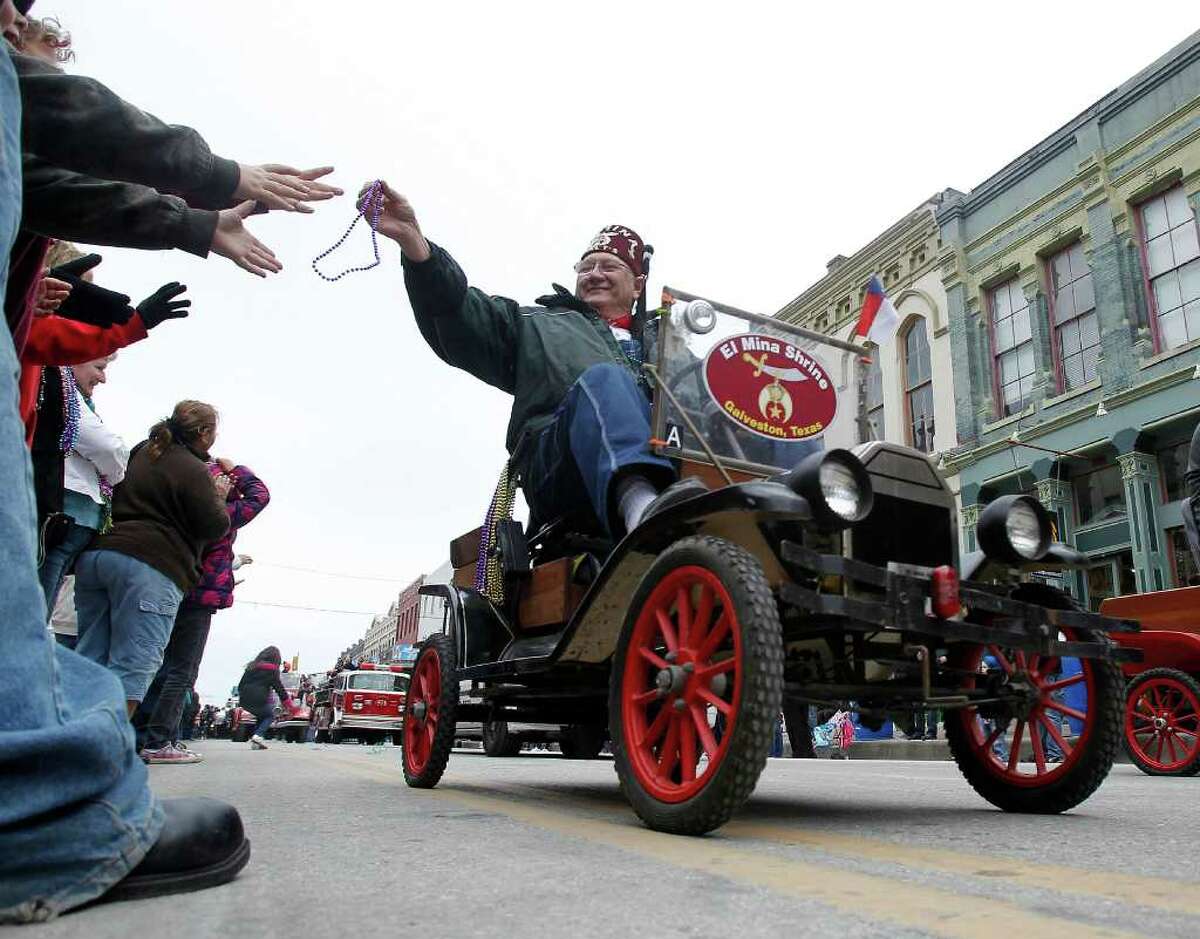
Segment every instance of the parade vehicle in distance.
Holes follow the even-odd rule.
[[[404,665],[380,665],[362,663],[356,666],[336,672],[327,683],[315,690],[311,716],[316,742],[341,743],[344,739],[353,738],[361,742],[379,743],[389,738],[398,746],[404,721],[405,698],[409,680],[409,667]]]
[[[824,449],[820,437],[854,439],[864,347],[669,289],[646,335],[647,372],[654,387],[653,446],[710,490],[662,509],[614,545],[589,517],[531,520],[529,533],[503,511],[511,494],[503,475],[484,527],[451,543],[454,582],[421,589],[445,600],[444,629],[423,641],[414,664],[405,714],[402,767],[410,787],[435,787],[445,769],[459,721],[523,721],[587,729],[592,740],[610,737],[619,784],[638,816],[654,830],[698,835],[723,825],[748,798],[764,768],[781,705],[853,708],[867,724],[918,709],[942,709],[950,751],[968,782],[993,805],[1014,812],[1057,813],[1083,802],[1106,778],[1120,744],[1124,689],[1119,662],[1137,660],[1137,649],[1116,647],[1109,635],[1136,632],[1137,622],[1084,612],[1065,593],[1029,580],[1033,573],[1082,566],[1083,556],[1052,539],[1051,517],[1037,501],[1023,494],[998,497],[980,514],[978,550],[960,558],[954,496],[927,454],[878,440],[845,449]],[[1050,737],[1064,754],[1057,762],[1047,751]]]
[[[1149,776],[1191,776],[1200,773],[1200,586],[1196,586],[1106,599],[1101,606],[1102,614],[1137,618],[1143,627],[1141,633],[1116,636],[1119,642],[1142,650],[1143,662],[1123,665],[1129,680],[1123,722],[1125,748],[1133,762]]]
[[[280,673],[281,682],[295,704],[295,709],[290,712],[279,705],[275,709],[276,717],[268,732],[268,736],[284,740],[286,742],[301,743],[305,741],[311,720],[311,703],[310,696],[302,692],[304,676],[297,672],[288,670]]]

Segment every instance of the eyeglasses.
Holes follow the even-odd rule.
[[[581,276],[597,271],[605,275],[611,275],[626,272],[632,273],[631,267],[619,260],[607,258],[592,260],[582,260],[573,267],[576,273]]]

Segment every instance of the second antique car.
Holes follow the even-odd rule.
[[[651,829],[696,835],[722,826],[748,798],[764,769],[780,708],[818,705],[856,710],[867,723],[918,710],[942,709],[950,751],[966,779],[984,799],[1009,812],[1058,813],[1080,804],[1105,780],[1120,744],[1124,685],[1118,662],[1138,659],[1138,650],[1115,647],[1108,634],[1137,631],[1137,622],[1084,612],[1065,594],[1030,579],[1034,573],[1082,565],[1082,555],[1054,540],[1050,516],[1037,500],[1020,494],[996,498],[981,514],[975,535],[980,549],[961,557],[954,495],[925,452],[881,441],[824,449],[822,439],[857,423],[861,364],[870,349],[667,288],[661,310],[647,329],[647,373],[654,386],[654,448],[711,488],[666,508],[614,544],[593,518],[533,519],[528,531],[507,513],[515,482],[504,473],[483,527],[451,544],[454,583],[421,588],[446,600],[445,629],[423,641],[415,663],[405,711],[403,772],[410,787],[434,787],[444,772],[459,721],[520,721],[587,728],[594,740],[610,736],[620,787],[637,814]],[[1057,761],[1047,753],[1051,737],[1063,756]]]
[[[1100,611],[1108,615],[1136,617],[1144,627],[1140,633],[1117,636],[1119,642],[1141,649],[1144,657],[1142,663],[1128,663],[1123,667],[1129,680],[1123,724],[1125,748],[1132,760],[1145,774],[1159,776],[1192,776],[1200,773],[1200,585],[1105,599]]]

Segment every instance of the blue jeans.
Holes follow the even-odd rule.
[[[114,675],[55,642],[46,627],[45,600],[37,577],[35,509],[29,456],[17,407],[17,364],[12,342],[0,335],[0,549],[0,780],[0,922],[43,920],[100,896],[126,875],[157,840],[163,823],[163,812],[148,787],[146,769],[135,753],[122,690]],[[7,278],[7,259],[21,212],[21,173],[19,135],[20,99],[15,75],[6,49],[0,49],[0,258],[0,301]]]
[[[123,683],[127,700],[141,702],[162,662],[177,611],[183,596],[179,587],[161,572],[136,558],[111,550],[85,551],[76,562],[75,595],[79,637],[76,652],[110,669]]]
[[[584,371],[557,408],[552,422],[537,434],[525,466],[523,489],[535,520],[540,524],[587,506],[610,534],[618,534],[623,529],[616,521],[611,488],[617,476],[632,471],[646,476],[661,489],[675,479],[672,463],[650,452],[650,404],[630,370],[615,364],[597,364]]]
[[[264,735],[270,728],[275,718],[273,711],[264,715],[254,714],[257,719],[257,723],[253,731],[253,735],[260,736]]]
[[[72,520],[61,543],[48,550],[38,573],[40,582],[46,598],[47,620],[52,613],[62,582],[72,565],[88,546],[96,534],[96,530],[79,524]]]
[[[179,607],[161,665],[147,693],[132,719],[140,748],[158,749],[180,739],[188,739],[190,735],[182,733],[180,720],[185,710],[185,698],[195,683],[207,641],[213,611],[186,601]]]

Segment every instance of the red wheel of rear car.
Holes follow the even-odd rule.
[[[1124,739],[1126,749],[1134,763],[1148,775],[1189,776],[1200,772],[1200,683],[1186,673],[1171,668],[1157,668],[1141,673],[1129,684],[1125,710]]]
[[[961,771],[976,791],[991,803],[1009,812],[1059,813],[1075,806],[1092,794],[1111,769],[1120,735],[1120,718],[1123,701],[1120,671],[1112,661],[1046,656],[996,645],[959,646],[951,655],[950,668],[962,671],[964,689],[995,688],[1002,702],[968,707],[946,713],[946,731],[949,747]],[[1108,643],[1107,637],[1080,630],[1062,629],[1060,640]],[[1047,753],[1056,743],[1061,760]]]
[[[782,640],[776,603],[758,562],[745,550],[715,537],[692,537],[673,544],[647,572],[634,597],[617,652],[610,688],[610,727],[618,776],[636,812],[653,829],[697,835],[722,825],[750,795],[765,764],[782,695]]]
[[[438,783],[444,771],[453,745],[458,697],[458,687],[455,675],[453,646],[448,636],[437,634],[426,639],[415,662],[406,700],[403,733],[403,749],[402,760],[404,775],[409,786],[430,789]]]

